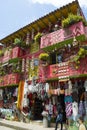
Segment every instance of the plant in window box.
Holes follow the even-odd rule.
[[[41,37],[42,37],[42,33],[39,32],[35,35],[34,40],[35,42],[39,42]]]
[[[67,18],[62,21],[62,27],[66,28],[67,27],[68,27],[73,24],[81,21],[84,23],[84,20],[82,16],[71,14],[69,14]]]

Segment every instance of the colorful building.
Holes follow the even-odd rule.
[[[0,107],[8,109],[8,108],[12,109],[12,104],[16,101],[18,101],[17,104],[18,109],[23,110],[28,112],[32,110],[33,119],[43,119],[41,114],[44,108],[48,112],[55,117],[57,104],[59,103],[62,105],[64,117],[64,121],[73,115],[75,118],[79,114],[83,115],[83,116],[87,115],[87,57],[87,23],[84,15],[81,9],[77,0],[73,1],[73,2],[66,5],[42,17],[31,23],[2,39],[0,41],[4,46],[0,51]],[[51,110],[45,106],[47,102],[49,107],[51,104]],[[77,113],[74,114],[74,106],[76,107]]]

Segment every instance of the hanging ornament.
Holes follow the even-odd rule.
[[[30,59],[26,58],[26,72],[30,71],[29,70],[29,60]]]
[[[69,95],[72,93],[72,83],[70,79],[68,82],[68,83]]]
[[[32,41],[34,38],[34,29],[32,29]]]
[[[26,71],[25,70],[25,59],[23,57],[22,62],[22,72]]]
[[[31,64],[31,69],[34,70],[34,57],[32,57]]]
[[[30,33],[28,31],[26,41],[26,45],[29,45],[30,39]]]

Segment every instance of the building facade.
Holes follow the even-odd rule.
[[[42,17],[15,32],[8,36],[0,40],[0,41],[4,46],[0,51],[0,91],[0,107],[3,109],[13,109],[13,103],[17,101],[17,108],[26,112],[32,112],[32,119],[42,119],[42,114],[43,110],[47,111],[51,116],[55,118],[56,116],[57,106],[59,102],[63,109],[64,121],[72,115],[75,121],[77,115],[80,114],[83,116],[87,115],[87,57],[87,24],[86,20],[77,0],[76,0],[71,3],[60,8]]]

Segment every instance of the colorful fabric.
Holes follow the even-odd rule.
[[[67,103],[65,104],[66,108],[65,111],[66,109],[66,116],[68,117],[72,115],[72,103]]]
[[[69,103],[73,101],[72,98],[72,96],[68,95],[67,97],[66,95],[64,99],[65,103]]]
[[[17,104],[17,108],[20,110],[22,110],[23,106],[23,102],[24,90],[24,81],[20,81],[18,89],[18,97],[17,102],[18,100]]]
[[[87,114],[87,101],[85,101],[84,104],[86,112],[86,116]]]
[[[53,113],[53,105],[51,104],[49,104],[48,109],[50,115],[54,114]]]
[[[78,113],[78,103],[74,101],[72,104],[73,115],[73,119],[76,120]]]
[[[79,106],[79,112],[80,116],[86,115],[85,114],[85,109],[84,102],[82,101],[80,101]]]

